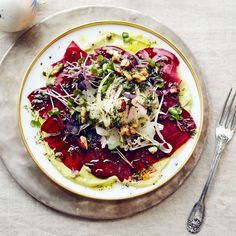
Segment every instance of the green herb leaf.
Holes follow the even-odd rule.
[[[93,119],[90,118],[88,122],[88,123],[92,125],[96,125],[97,124],[97,120],[95,118]]]
[[[49,77],[48,79],[47,77],[46,84],[47,86],[51,86],[54,85],[54,84],[56,77]]]
[[[80,58],[78,61],[78,64],[81,65],[84,61],[85,59],[84,58]]]
[[[80,112],[80,106],[78,106],[74,108],[73,107],[74,111],[79,112]]]
[[[70,109],[69,111],[72,116],[75,112],[75,110],[74,109]]]
[[[109,77],[102,87],[101,93],[102,91],[103,95],[107,90],[109,87],[113,82],[115,78],[112,76],[113,77]]]
[[[30,124],[32,128],[33,127],[41,127],[41,123],[37,120],[31,120]]]
[[[130,38],[128,33],[127,32],[123,32],[122,34],[123,42],[126,43],[130,42],[130,39],[132,38]]]
[[[86,106],[87,105],[87,101],[82,95],[79,99],[80,106],[81,105]]]
[[[98,55],[97,60],[99,62],[103,61],[104,57],[102,55]]]
[[[73,95],[76,96],[80,95],[81,97],[83,95],[82,91],[80,89],[76,89],[73,91]]]
[[[103,75],[103,70],[102,69],[98,69],[97,75],[100,77]]]
[[[49,111],[48,114],[50,116],[55,115],[59,115],[60,113],[59,109],[56,107],[55,107]]]
[[[73,78],[73,79],[72,83],[76,83],[77,82],[79,78]]]
[[[134,81],[128,81],[124,83],[123,86],[123,90],[131,93],[135,93],[135,85],[136,85]],[[140,87],[142,84],[141,82]]]
[[[194,138],[196,136],[197,132],[195,129],[193,132],[192,130],[191,137],[192,138]]]
[[[104,63],[102,67],[103,72],[107,73],[114,72],[114,66],[113,62],[107,62],[109,63]]]
[[[157,66],[155,66],[155,72],[157,76],[159,72],[159,67]]]
[[[168,113],[170,114],[170,119],[173,120],[179,120],[180,118],[180,114],[182,113],[182,109],[179,107],[171,107],[168,109]]]
[[[150,58],[147,59],[147,60],[150,66],[154,68],[156,65],[155,61],[154,61]]]
[[[141,83],[140,82],[139,87],[140,91],[143,92],[149,87],[149,85],[148,81],[145,81]]]
[[[162,89],[164,86],[164,81],[158,81],[156,85],[157,88]]]
[[[98,71],[97,67],[94,65],[93,65],[88,69],[90,70],[92,74],[97,75]]]
[[[150,95],[149,95],[146,97],[144,97],[144,101],[145,105],[149,106],[152,102],[153,101],[153,97],[151,93]]]
[[[54,66],[50,74],[50,76],[55,76],[56,74],[60,72],[64,65],[62,64],[58,64]]]
[[[71,98],[70,97],[67,101],[67,104],[71,109],[74,105],[74,100]]]
[[[80,123],[81,120],[80,113],[76,113],[76,118],[79,123]]]
[[[129,34],[127,32],[123,32],[122,35],[123,40],[125,38],[129,38]]]
[[[84,96],[84,95],[81,90],[77,89],[76,88],[73,92],[74,97],[75,96],[79,96],[79,99],[80,105],[84,105],[85,107],[87,105],[87,101]],[[69,107],[73,107],[73,109],[77,109],[79,107],[76,107],[74,108],[75,105],[73,99],[69,98],[71,99],[67,99],[70,100],[68,105]]]

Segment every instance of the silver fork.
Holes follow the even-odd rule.
[[[204,201],[210,184],[212,179],[214,175],[223,151],[226,145],[232,138],[235,132],[236,128],[236,105],[234,105],[234,101],[236,96],[236,92],[231,96],[233,88],[231,88],[226,100],[224,104],[223,110],[218,124],[216,128],[216,142],[214,159],[212,161],[211,166],[208,177],[200,197],[193,207],[191,211],[187,220],[187,230],[192,233],[198,233],[200,230],[204,219],[205,207]]]

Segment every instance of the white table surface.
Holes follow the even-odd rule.
[[[209,128],[209,135],[205,150],[199,163],[191,175],[179,190],[159,205],[135,216],[120,220],[112,221],[90,221],[66,216],[50,209],[41,204],[32,198],[17,185],[0,162],[0,236],[15,235],[32,235],[36,236],[57,235],[109,236],[132,235],[155,235],[159,236],[166,235],[189,235],[185,228],[186,218],[193,204],[197,199],[207,176],[214,147],[214,127],[226,94],[232,85],[236,90],[236,0],[225,1],[215,0],[156,0],[149,1],[141,0],[89,0],[85,1],[79,0],[42,0],[35,22],[55,12],[68,8],[95,4],[120,6],[135,9],[155,17],[175,31],[186,43],[192,51],[204,73],[211,101],[212,115]],[[236,136],[224,153],[213,184],[207,198],[206,220],[200,235],[206,235],[213,236],[217,235],[232,236],[236,234]],[[16,39],[20,33],[0,33],[0,57],[4,54],[7,49]]]

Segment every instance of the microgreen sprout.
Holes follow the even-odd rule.
[[[154,61],[150,58],[147,59],[147,60],[150,66],[154,68],[156,65],[155,61]]]
[[[179,107],[170,107],[168,110],[168,112],[170,116],[170,120],[179,120],[180,118],[181,112],[182,114],[182,109]]]
[[[59,115],[60,113],[59,109],[56,107],[52,108],[48,113],[49,116],[55,115]]]
[[[41,127],[41,123],[37,120],[31,120],[30,124],[32,128],[33,127]]]
[[[100,54],[99,56],[98,54],[97,61],[100,62],[104,60],[104,57]]]

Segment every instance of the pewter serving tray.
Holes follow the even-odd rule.
[[[208,116],[208,105],[206,91],[202,76],[195,60],[193,56],[184,43],[170,30],[165,26],[154,19],[132,10],[110,7],[100,7],[90,6],[86,7],[73,9],[56,14],[46,19],[33,27],[22,35],[12,47],[3,59],[0,66],[0,104],[1,112],[0,121],[2,125],[0,127],[0,149],[1,159],[11,175],[22,188],[36,199],[46,205],[59,211],[72,215],[94,219],[114,219],[128,216],[144,210],[159,203],[171,194],[176,191],[193,169],[200,157],[201,152],[203,148],[207,130]],[[34,58],[46,44],[64,32],[79,25],[95,21],[101,21],[103,20],[115,20],[131,22],[145,26],[163,35],[173,42],[185,55],[193,67],[197,74],[200,82],[204,101],[204,119],[203,126],[200,138],[192,156],[179,173],[161,187],[147,194],[134,198],[123,200],[96,200],[80,196],[72,193],[62,188],[50,180],[35,164],[27,152],[21,140],[18,129],[17,107],[20,84],[28,67]]]

